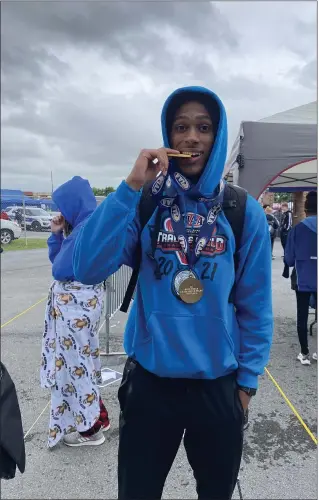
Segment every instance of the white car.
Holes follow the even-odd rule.
[[[35,207],[25,207],[25,216],[26,228],[33,231],[37,231],[50,230],[52,217],[49,213],[41,208]],[[5,210],[11,220],[16,220],[17,214],[20,216],[21,226],[23,223],[24,215],[24,211],[22,207],[9,207]]]
[[[0,229],[1,237],[1,245],[5,245],[9,244],[15,239],[19,239],[21,235],[22,231],[20,226],[15,222],[8,220],[4,219],[0,219],[0,223],[1,231]]]

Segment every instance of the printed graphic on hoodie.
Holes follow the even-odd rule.
[[[175,254],[180,264],[187,266],[188,264],[187,259],[182,249],[181,243],[175,235],[170,217],[165,217],[162,230],[159,232],[157,240],[157,249],[161,249],[163,253]],[[210,258],[214,257],[217,255],[222,255],[227,249],[227,240],[225,236],[216,234],[217,232],[217,228],[215,228],[210,239],[202,251],[201,255]],[[202,215],[197,214],[193,212],[187,212],[186,218],[186,229],[188,237],[188,243],[190,248],[193,249],[199,234],[201,228],[205,219]]]

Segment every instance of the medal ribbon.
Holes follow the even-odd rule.
[[[191,246],[189,242],[185,223],[182,219],[182,215],[178,203],[180,197],[176,198],[170,209],[172,226],[176,237],[180,244],[182,250],[186,257],[189,266],[192,270],[210,239],[215,228],[218,215],[221,210],[221,204],[223,195],[223,191],[217,198],[215,203],[208,206],[208,212],[202,225],[198,236]]]
[[[208,211],[203,224],[200,230],[198,238],[193,242],[192,249],[189,243],[185,224],[183,220],[180,207],[181,202],[185,195],[190,189],[191,185],[187,178],[177,171],[173,171],[172,177],[168,175],[167,178],[164,174],[160,173],[154,182],[151,188],[152,197],[154,196],[160,209],[163,210],[169,208],[171,217],[172,226],[176,237],[187,260],[189,267],[193,269],[200,256],[201,253],[209,241],[215,228],[218,215],[222,209],[222,203],[224,195],[224,183],[221,184],[219,194],[214,198],[198,198],[197,201],[205,203],[207,207]],[[165,187],[170,190],[172,182],[178,194],[173,197],[163,195]]]

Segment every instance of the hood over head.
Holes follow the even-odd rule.
[[[97,205],[96,200],[88,180],[84,179],[79,176],[75,176],[70,180],[58,187],[52,194],[52,198],[59,210],[67,221],[74,228],[94,211]]]
[[[302,222],[305,225],[312,231],[317,234],[317,217],[315,214],[314,216],[310,216],[305,218]]]
[[[207,88],[195,86],[185,87],[175,90],[167,99],[163,107],[161,120],[163,140],[165,147],[171,147],[169,137],[174,116],[178,108],[186,102],[193,101],[198,101],[205,106],[211,117],[214,129],[214,143],[209,157],[205,167],[196,185],[191,190],[199,192],[201,196],[208,197],[212,195],[221,181],[226,159],[227,151],[227,122],[225,109],[219,97]],[[171,161],[175,169],[177,169],[175,162]]]

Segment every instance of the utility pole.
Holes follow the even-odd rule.
[[[51,169],[51,196],[53,193],[53,173]]]

